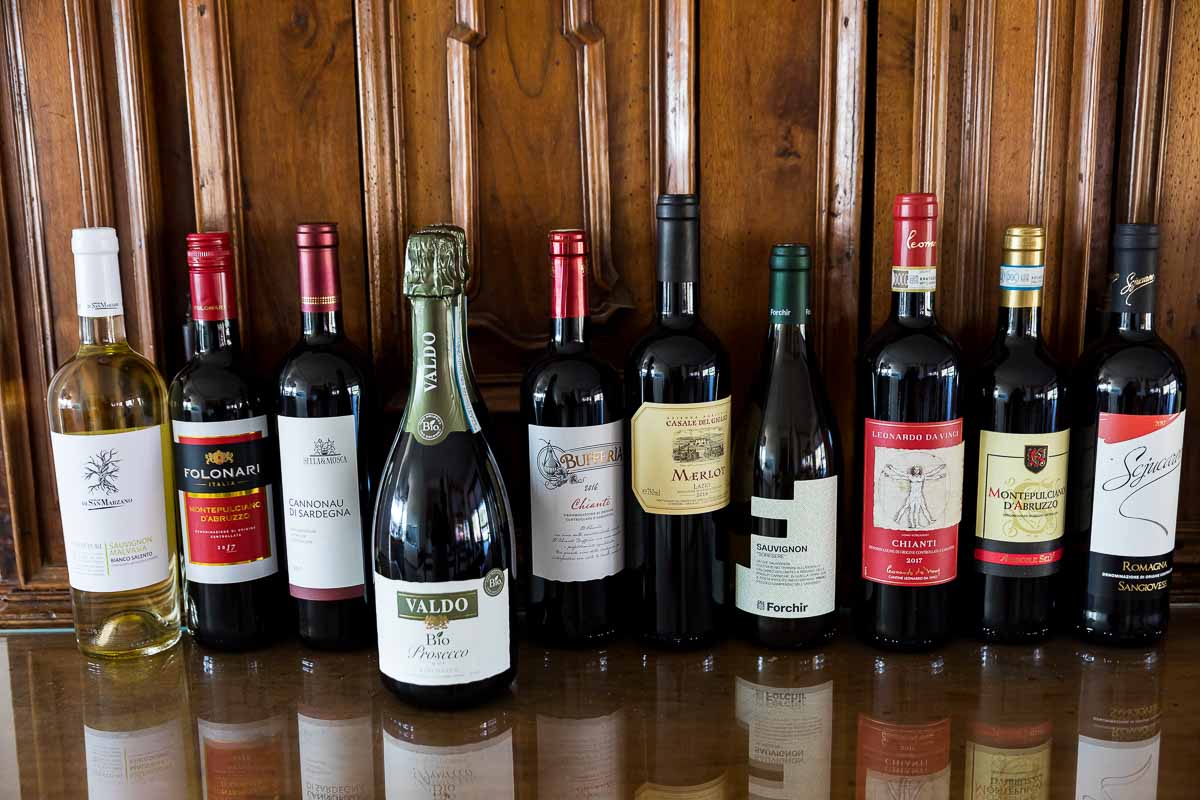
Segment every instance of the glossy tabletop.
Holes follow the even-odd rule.
[[[1063,637],[1041,647],[997,647],[962,641],[932,655],[890,655],[869,650],[846,635],[822,651],[773,653],[734,640],[696,653],[661,653],[622,640],[603,650],[566,651],[523,645],[518,682],[509,695],[481,709],[449,713],[411,709],[393,698],[379,684],[374,653],[317,653],[291,643],[251,654],[213,654],[186,640],[168,654],[127,662],[92,661],[78,654],[70,634],[18,634],[0,637],[0,797],[7,798],[428,798],[883,798],[905,800],[952,798],[1087,798],[1094,800],[1197,798],[1200,782],[1193,768],[1200,759],[1200,610],[1180,609],[1169,640],[1155,651],[1097,649]]]

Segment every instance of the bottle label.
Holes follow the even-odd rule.
[[[1136,592],[1140,597],[1165,596],[1169,589],[1176,529],[1183,449],[1185,412],[1169,415],[1099,414],[1093,489],[1088,588],[1089,594],[1109,597]]]
[[[297,712],[297,731],[300,766],[301,795],[302,800],[367,800],[374,797],[373,729],[371,717],[367,716],[348,719],[324,719]]]
[[[585,718],[559,718],[540,714],[536,715],[538,766],[538,796],[550,798],[613,798],[626,779],[625,734],[621,710],[608,715]]]
[[[477,743],[458,746],[427,746],[400,739],[385,729],[383,739],[384,779],[386,798],[417,798],[432,800],[451,798],[455,800],[502,800],[515,798],[515,774],[512,730],[508,730]]]
[[[403,429],[423,445],[431,446],[439,444],[452,432],[479,432],[480,425],[468,396],[466,383],[465,346],[458,318],[459,310],[450,298],[418,298],[412,303],[413,327],[418,339],[414,344],[414,360],[415,382],[411,388],[405,411]]]
[[[1159,778],[1160,734],[1141,741],[1107,741],[1080,735],[1078,739],[1076,787],[1076,796],[1080,798],[1107,798],[1116,796],[1140,800],[1152,800],[1157,797]],[[1115,786],[1120,787],[1120,795],[1115,795],[1110,789]]]
[[[618,421],[594,426],[566,427],[528,426],[528,436],[533,574],[548,580],[571,582],[596,580],[619,573],[624,565],[624,451],[622,423]]]
[[[73,434],[51,433],[52,446],[70,585],[76,590],[90,592],[120,592],[152,586],[167,579],[171,571],[164,479],[162,425],[110,434]]]
[[[755,496],[751,498],[751,516],[757,521],[777,520],[782,522],[785,535],[781,537],[751,534],[749,538],[749,566],[735,565],[735,603],[740,610],[763,617],[791,619],[813,617],[833,612],[835,607],[837,506],[837,476],[819,479],[794,481],[793,499],[771,499]],[[758,522],[751,522],[755,528],[762,527]]]
[[[1118,313],[1132,313],[1136,314],[1153,313],[1156,302],[1156,276],[1153,263],[1140,265],[1134,262],[1125,264],[1119,271],[1109,274],[1110,286],[1106,310]]]
[[[364,573],[363,532],[360,499],[355,415],[351,414],[337,417],[309,418],[277,416],[278,425],[284,522],[290,595],[309,600],[338,600],[364,596]]]
[[[287,762],[286,723],[281,715],[254,722],[240,723],[219,723],[197,718],[203,797],[209,798],[280,797],[291,778]]]
[[[1054,574],[1061,567],[1066,503],[1069,431],[1033,434],[980,431],[978,482],[976,503],[975,568],[981,573],[1013,577],[1038,577]]]
[[[892,266],[891,285],[893,292],[932,292],[936,290],[936,276],[937,272],[935,267],[910,267]]]
[[[956,577],[958,527],[961,519],[964,453],[961,419],[931,423],[885,422],[867,418],[865,422],[863,553],[862,577],[873,582],[892,585],[929,586],[950,582]]]
[[[951,720],[945,719],[926,724],[898,724],[860,715],[858,721],[857,783],[860,788],[859,797],[865,800],[884,800],[888,798],[928,798],[932,800],[947,800],[950,796],[950,762]]]
[[[173,719],[160,725],[140,730],[115,732],[99,730],[84,725],[84,738],[89,800],[125,800],[132,797],[168,798],[187,796],[187,774],[179,766],[179,759],[184,747],[183,724],[180,719]]]
[[[238,317],[233,271],[223,269],[205,270],[192,269],[189,273],[193,319],[197,321],[221,321],[235,319]]]
[[[1044,278],[1044,265],[1000,265],[1000,290],[1026,291],[1043,289]]]
[[[1047,740],[1032,747],[999,747],[977,743],[969,739],[966,743],[964,798],[999,798],[1017,800],[1049,800],[1050,794],[1051,740]]]
[[[246,419],[216,422],[173,422],[181,520],[187,567],[186,580],[202,583],[228,584],[253,580],[274,574],[278,568],[275,539],[268,424],[265,415]]]
[[[753,798],[830,797],[833,735],[833,680],[812,687],[787,688],[758,685],[738,677],[735,686],[736,718],[749,730],[748,761],[755,767],[750,775],[748,796]]]
[[[669,515],[699,514],[719,510],[730,503],[730,457],[731,397],[710,402],[672,404],[644,402],[631,420],[632,468],[633,494],[646,513]]]
[[[79,317],[90,318],[104,318],[124,315],[118,256],[115,252],[111,254],[75,254],[75,281],[76,291],[77,313]]]
[[[495,567],[480,579],[433,582],[413,582],[389,579],[375,572],[376,610],[381,672],[401,683],[432,686],[465,684],[483,680],[504,672],[511,667],[510,638],[509,578],[505,571]]]

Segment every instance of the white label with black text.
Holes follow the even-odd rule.
[[[182,722],[177,718],[160,725],[140,730],[123,732],[102,731],[84,725],[84,739],[87,774],[88,796],[91,800],[124,800],[131,798],[150,800],[170,800],[187,795],[187,774],[179,765],[184,751]]]
[[[837,505],[837,476],[813,480],[795,481],[792,500],[751,497],[751,514],[754,518],[779,520],[785,523],[785,538],[750,534],[750,567],[736,564],[735,577],[736,606],[743,611],[760,616],[791,619],[818,616],[832,612],[835,607]]]
[[[364,582],[364,565],[355,416],[351,414],[337,417],[312,418],[278,417],[283,512],[289,580],[292,595],[303,599],[336,600],[361,595]]]
[[[596,580],[618,573],[624,567],[624,451],[622,422],[594,426],[566,427],[528,426],[533,574],[545,579],[568,582]]]
[[[116,592],[139,589],[166,580],[171,565],[168,551],[161,426],[156,426],[110,434],[51,434],[70,586],[78,590],[90,592]]]

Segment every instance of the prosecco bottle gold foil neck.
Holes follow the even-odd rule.
[[[1011,267],[1042,267],[1045,263],[1045,230],[1042,226],[1021,225],[1007,227],[1004,234],[1002,264]],[[1019,290],[1001,288],[1001,306],[1011,308],[1031,308],[1040,307],[1042,303],[1042,288]]]

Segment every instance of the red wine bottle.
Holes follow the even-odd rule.
[[[1154,331],[1154,318],[1159,232],[1156,225],[1117,224],[1113,242],[1113,268],[1107,300],[1107,330],[1082,356],[1075,375],[1075,409],[1071,451],[1072,498],[1071,533],[1076,578],[1077,628],[1088,639],[1102,643],[1141,644],[1156,641],[1166,631],[1184,440],[1186,378],[1180,358]]]
[[[335,649],[353,648],[369,642],[374,636],[373,614],[369,600],[366,559],[370,551],[368,461],[369,410],[374,399],[368,386],[365,354],[346,338],[343,326],[337,249],[338,235],[335,223],[299,224],[296,234],[299,262],[301,336],[277,370],[277,425],[279,437],[281,497],[280,513],[285,535],[290,594],[295,600],[300,638],[312,646]]]
[[[964,457],[960,403],[960,351],[935,318],[937,200],[933,194],[900,194],[895,200],[891,311],[888,320],[866,342],[859,369],[860,412],[864,420],[860,444],[863,478],[858,487],[862,501],[862,580],[856,620],[862,637],[879,647],[907,650],[931,648],[947,640],[951,631],[951,583],[956,576],[958,527],[961,519]]]
[[[732,601],[736,628],[754,641],[773,647],[801,647],[829,640],[834,633],[836,610],[835,603],[838,485],[841,468],[840,439],[811,345],[810,275],[811,259],[807,245],[782,244],[773,246],[770,258],[770,285],[767,340],[759,385],[754,389],[762,416],[749,415],[754,443],[748,471],[752,474],[749,503],[742,503],[731,545],[734,567]]]
[[[1006,230],[1000,278],[1000,309],[996,333],[989,350],[970,381],[971,453],[966,462],[975,494],[965,505],[966,530],[974,530],[973,564],[969,574],[968,625],[984,640],[1002,642],[1037,641],[1051,633],[1055,578],[1062,563],[1066,503],[1069,436],[1065,400],[1066,379],[1041,337],[1041,307],[1046,233],[1041,227],[1017,226]]]
[[[185,613],[189,629],[202,644],[219,649],[240,650],[268,644],[280,628],[284,599],[274,505],[276,459],[269,424],[270,411],[252,367],[245,360],[239,342],[232,252],[229,233],[190,233],[186,241],[196,353],[171,382],[169,396],[186,578]]]
[[[630,496],[627,502],[629,547],[638,589],[635,593],[640,636],[651,642],[670,647],[697,646],[713,639],[718,631],[725,584],[725,563],[719,545],[719,513],[730,503],[730,439],[731,409],[729,361],[720,343],[701,323],[698,312],[699,286],[699,203],[696,195],[661,195],[657,204],[657,296],[656,324],[634,347],[625,366],[626,404],[630,421]]]
[[[530,491],[530,598],[526,616],[535,634],[551,642],[579,644],[605,639],[615,631],[619,615],[620,577],[625,564],[624,507],[624,451],[620,383],[614,369],[590,353],[588,290],[588,238],[583,230],[557,230],[549,234],[552,281],[552,322],[549,349],[525,374],[521,391],[522,415],[527,426]]]

